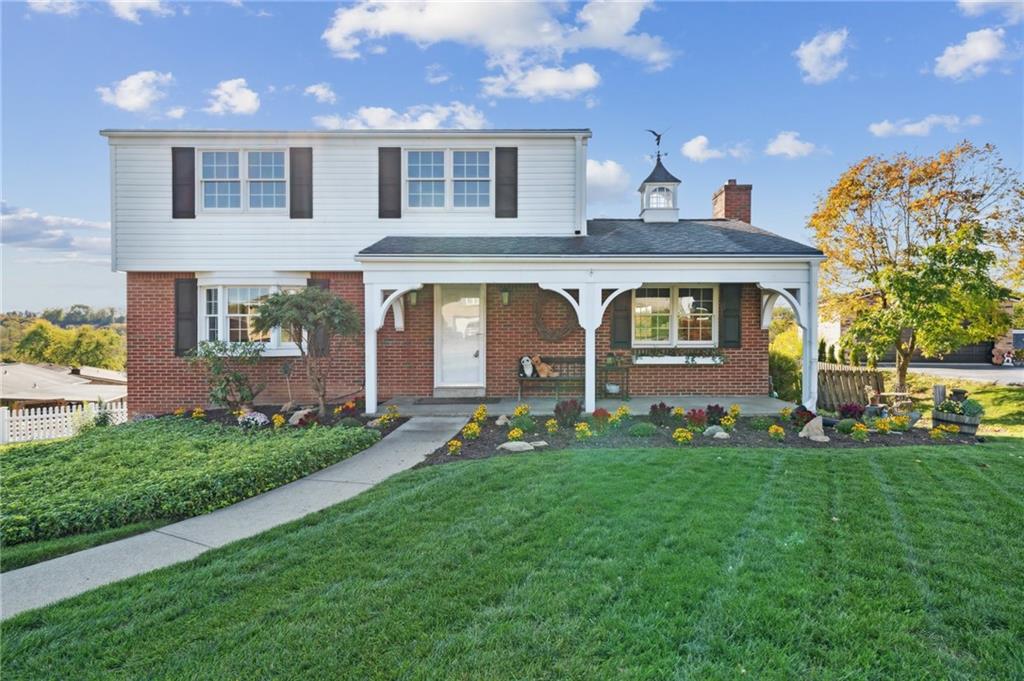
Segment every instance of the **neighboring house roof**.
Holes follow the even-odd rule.
[[[675,223],[646,223],[639,219],[596,219],[588,221],[588,235],[582,236],[541,237],[537,236],[489,237],[465,236],[443,237],[411,236],[389,236],[360,251],[356,259],[382,257],[441,257],[445,256],[586,258],[597,257],[683,257],[687,256],[822,257],[822,251],[739,221],[712,218],[679,220]]]
[[[655,166],[649,175],[642,184],[653,183],[680,183],[681,181],[669,172],[662,163],[660,157],[658,157]]]
[[[0,376],[0,399],[6,400],[51,402],[56,401],[80,402],[113,401],[123,399],[127,396],[127,385],[114,385],[95,383],[84,377],[70,374],[67,367],[52,368],[22,363],[2,364],[2,376]]]

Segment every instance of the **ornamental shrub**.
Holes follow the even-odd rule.
[[[854,427],[858,422],[852,418],[848,418],[839,421],[834,428],[839,432],[845,434],[849,434],[853,431]]]
[[[702,430],[707,426],[708,420],[706,412],[701,409],[696,408],[688,411],[685,416],[687,424],[692,428],[698,428]]]
[[[182,418],[164,417],[104,428],[93,428],[78,436],[58,441],[29,443],[6,449],[0,457],[0,474],[5,486],[0,508],[0,536],[4,545],[108,529],[152,519],[180,519],[206,513],[283,485],[346,458],[376,442],[380,436],[375,430],[338,428],[287,429],[275,432],[270,429],[243,430],[234,426]]]
[[[750,423],[751,428],[758,431],[767,431],[776,422],[770,417],[762,416],[751,418]]]
[[[651,405],[649,412],[650,422],[656,426],[665,426],[670,423],[672,415],[672,408],[664,402]]]
[[[963,403],[949,399],[946,399],[937,406],[936,410],[940,412],[960,415],[964,415],[964,410]]]
[[[707,424],[712,425],[720,425],[722,417],[726,415],[726,410],[721,405],[715,404],[707,406],[705,411],[707,419]]]
[[[860,442],[865,442],[868,438],[869,429],[868,426],[861,422],[855,422],[851,430],[850,434],[853,439]]]
[[[859,420],[863,415],[865,410],[863,406],[857,403],[848,403],[838,406],[838,412],[841,419],[852,419]]]
[[[651,437],[656,435],[659,429],[651,422],[642,421],[637,423],[636,423],[629,428],[629,434],[634,437]]]
[[[534,432],[536,428],[536,424],[532,417],[527,414],[521,414],[514,417],[509,423],[509,428],[517,428],[521,430],[525,433]]]
[[[359,419],[352,416],[346,416],[339,421],[339,425],[346,428],[359,428],[363,427],[363,422]]]
[[[611,414],[607,409],[598,407],[600,408],[595,409],[592,415],[595,422],[602,425],[607,424]]]
[[[798,360],[781,352],[769,350],[769,372],[772,389],[780,399],[787,401],[797,401],[801,395],[801,383],[800,364]]]
[[[970,417],[981,417],[984,413],[984,408],[981,403],[973,399],[966,399],[961,404],[964,415]]]
[[[816,417],[816,414],[802,405],[798,405],[792,413],[790,417],[791,422],[797,427],[801,428]]]
[[[577,400],[573,399],[559,401],[554,408],[554,416],[560,426],[570,428],[574,426],[583,412],[583,407]]]

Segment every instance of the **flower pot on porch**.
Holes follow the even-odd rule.
[[[981,419],[981,416],[968,416],[932,410],[932,419],[933,427],[937,427],[941,424],[945,423],[954,424],[958,426],[962,434],[975,435]]]

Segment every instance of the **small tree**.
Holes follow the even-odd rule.
[[[258,331],[265,331],[277,326],[287,331],[298,347],[310,386],[317,396],[320,416],[327,416],[327,360],[325,356],[332,338],[337,335],[354,335],[360,331],[359,316],[354,308],[347,302],[322,288],[311,286],[295,293],[281,292],[270,295],[259,308],[255,325]]]
[[[916,350],[929,357],[945,354],[964,344],[988,340],[1005,332],[1010,319],[999,307],[1010,292],[996,281],[1013,282],[1021,279],[1024,227],[1021,179],[1016,172],[1004,166],[993,146],[977,147],[967,141],[931,157],[915,158],[903,153],[890,158],[868,157],[849,167],[821,200],[809,222],[817,245],[828,257],[821,270],[823,307],[853,320],[844,337],[875,359],[895,346],[898,386],[905,386],[910,359]]]
[[[203,366],[207,371],[210,401],[215,405],[225,407],[233,411],[245,404],[251,404],[266,384],[253,385],[246,370],[256,365],[264,349],[263,342],[244,342],[202,341],[188,358],[190,364]]]

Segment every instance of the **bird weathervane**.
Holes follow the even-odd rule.
[[[647,129],[655,138],[657,153],[657,159],[660,160],[660,149],[661,139],[664,133],[659,133],[654,130]]]

